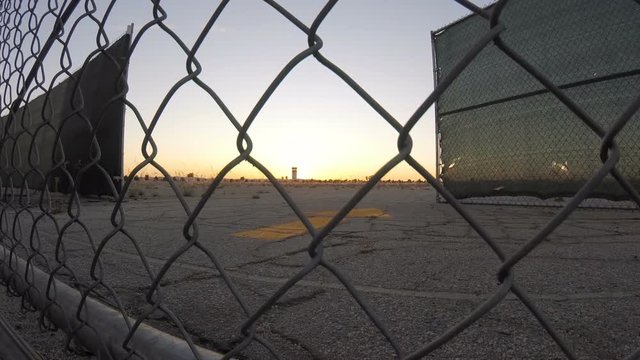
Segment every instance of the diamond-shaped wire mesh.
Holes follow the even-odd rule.
[[[161,1],[151,0],[152,20],[139,27],[124,60],[109,56],[108,48],[116,41],[107,37],[106,26],[112,22],[111,11],[118,1],[12,1],[2,2],[0,21],[1,86],[3,119],[0,146],[0,178],[3,184],[0,217],[1,242],[0,273],[9,292],[22,298],[23,308],[39,312],[41,326],[51,329],[61,328],[67,333],[67,346],[79,351],[83,348],[103,359],[140,358],[215,358],[206,346],[224,352],[223,358],[259,356],[285,357],[265,334],[279,330],[267,326],[282,302],[300,284],[313,282],[309,275],[321,269],[348,294],[354,311],[364,312],[363,333],[387,343],[390,352],[380,355],[408,359],[425,357],[456,338],[511,297],[517,299],[567,358],[577,358],[572,347],[564,340],[568,335],[556,330],[557,323],[544,314],[514,275],[514,267],[521,263],[570,216],[582,201],[598,190],[610,175],[629,198],[640,205],[640,197],[627,178],[638,175],[617,169],[629,157],[618,145],[635,141],[621,135],[640,107],[640,94],[630,94],[623,112],[606,122],[595,120],[588,104],[579,103],[579,90],[560,88],[561,79],[547,77],[538,57],[519,51],[501,38],[509,29],[501,20],[502,11],[513,1],[500,0],[488,11],[464,0],[455,1],[478,15],[475,33],[480,35],[441,76],[434,90],[407,120],[396,119],[350,76],[323,54],[318,29],[338,1],[328,0],[309,27],[273,0],[264,3],[307,37],[308,47],[291,59],[278,74],[244,120],[238,119],[212,87],[199,77],[204,67],[197,53],[230,1],[221,1],[190,47],[171,27]],[[461,86],[456,80],[488,46],[502,53],[507,66],[526,76],[531,89],[545,89],[548,93],[487,109],[476,109],[479,127],[488,127],[481,121],[524,107],[536,107],[540,101],[553,101],[556,107],[539,109],[540,113],[555,112],[562,118],[589,129],[589,144],[582,142],[568,153],[577,159],[590,158],[590,170],[580,173],[579,188],[569,202],[544,224],[538,224],[515,249],[507,249],[482,223],[481,218],[467,209],[412,154],[411,131],[438,98],[441,107],[447,104],[443,95],[450,87]],[[489,255],[497,260],[497,284],[483,301],[470,307],[446,330],[433,334],[425,341],[407,344],[391,321],[372,305],[363,292],[376,293],[377,289],[357,286],[325,252],[337,227],[391,169],[405,162],[420,174],[464,221],[469,233],[475,233]],[[397,154],[388,160],[318,229],[291,195],[291,191],[251,154],[254,146],[249,134],[257,117],[283,81],[305,59],[313,59],[341,79],[397,132]],[[238,284],[237,277],[218,260],[233,254],[222,253],[202,239],[208,224],[198,224],[215,191],[221,191],[225,177],[242,162],[258,168],[309,235],[303,264],[273,291],[253,298]],[[159,162],[154,134],[168,102],[187,84],[194,85],[214,101],[237,132],[237,154],[209,184],[201,198],[190,202],[178,179]],[[171,39],[172,50],[180,49],[186,59],[186,74],[167,92],[153,119],[144,119],[135,104],[127,100],[126,65],[144,37],[156,30]],[[141,146],[144,157],[129,173],[122,186],[103,168],[106,144],[98,142],[99,121],[110,106],[126,108],[145,133]],[[144,218],[144,208],[125,203],[136,177],[147,167],[155,168],[168,183],[182,212],[168,214],[181,220],[180,230],[159,224],[156,229],[136,229],[136,222]],[[212,319],[212,331],[224,332],[226,346],[206,343],[207,336],[199,336],[175,313],[174,293],[165,290],[165,285],[192,281],[200,276],[217,282],[216,301],[202,296],[207,288],[182,289],[194,302],[182,306],[205,310],[197,316],[236,312],[240,315]],[[91,113],[81,86],[89,60],[104,56],[118,74],[111,98],[98,114]],[[521,152],[515,155],[497,133],[473,132],[483,142],[498,145],[497,151],[490,154],[476,148],[477,177],[490,176],[494,169],[524,162],[537,151],[520,142]],[[79,194],[90,173],[97,175],[115,201],[101,205],[111,217],[98,216]],[[86,142],[83,161],[71,163],[59,136],[68,121],[79,123]],[[95,42],[80,63],[73,61],[71,43],[81,26],[89,24],[95,28]],[[49,95],[64,80],[73,95],[61,123]],[[44,66],[54,43],[61,49],[57,62],[59,69],[53,76],[45,76]],[[574,132],[561,126],[545,146],[565,146]],[[525,165],[513,169],[517,183],[545,180],[530,177]],[[42,152],[39,136],[44,133],[55,134],[51,154]],[[41,114],[30,114],[28,104],[44,94]],[[206,259],[206,267],[179,261],[195,254]],[[132,281],[123,284],[105,276],[106,269]],[[323,308],[313,314],[302,314],[306,322],[324,316]],[[465,146],[464,139],[442,139],[449,146]],[[115,260],[108,254],[126,247],[127,255]],[[155,253],[160,246],[172,252],[165,258]],[[146,326],[149,322],[176,337],[171,337]],[[182,276],[184,270],[201,270],[201,274]],[[135,264],[135,272],[125,269],[123,263]],[[630,358],[640,357],[640,350],[631,350]],[[598,92],[614,92],[603,84]],[[68,190],[62,195],[59,186]]]
[[[514,62],[496,45],[489,45],[439,99],[437,119],[441,145],[441,177],[446,187],[460,199],[486,197],[487,203],[508,196],[530,196],[544,199],[570,197],[588,180],[600,165],[598,146],[600,139],[569,109],[521,66]],[[634,98],[640,85],[639,61],[640,48],[632,39],[638,35],[637,19],[639,12],[636,2],[623,0],[604,3],[584,3],[579,1],[553,2],[514,2],[505,7],[501,19],[509,30],[501,38],[557,86],[601,127],[607,128]],[[445,76],[477,38],[484,21],[480,16],[472,16],[434,33],[435,54],[439,73]],[[639,122],[636,114],[618,138],[624,156],[616,166],[634,186],[638,188],[638,167],[633,162],[640,150],[633,138]],[[608,178],[589,195],[610,200],[632,200],[613,178]]]

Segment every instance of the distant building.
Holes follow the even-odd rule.
[[[297,167],[292,167],[292,180],[297,180]]]

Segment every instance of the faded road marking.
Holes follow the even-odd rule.
[[[286,223],[263,227],[256,229],[237,232],[233,234],[233,236],[257,239],[262,240],[281,240],[305,234],[308,231],[300,220]],[[346,218],[375,218],[390,217],[383,211],[376,208],[358,208],[351,211]],[[338,211],[322,211],[309,216],[310,223],[317,229],[326,226]]]

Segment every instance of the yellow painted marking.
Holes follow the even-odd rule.
[[[347,218],[373,218],[384,217],[388,217],[390,216],[380,209],[374,208],[357,208],[352,210],[347,216]],[[333,217],[338,211],[324,211],[316,213],[311,216],[326,217]]]
[[[291,222],[264,227],[252,230],[243,231],[232,234],[238,237],[253,238],[261,240],[281,240],[305,234],[308,231],[300,220]],[[390,217],[384,211],[374,208],[362,208],[358,209],[353,209],[347,216],[347,218],[377,218]],[[338,211],[322,211],[309,216],[309,220],[313,227],[317,229],[326,226]]]

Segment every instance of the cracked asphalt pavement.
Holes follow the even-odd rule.
[[[324,241],[324,257],[348,279],[362,300],[367,303],[406,353],[416,351],[469,314],[499,288],[496,276],[500,263],[496,255],[449,205],[435,202],[435,191],[423,184],[382,184],[373,189],[358,207],[379,209],[389,216],[352,218],[340,224]],[[554,327],[581,359],[623,358],[640,345],[640,286],[636,277],[640,270],[640,216],[637,211],[580,209],[575,213],[515,268],[515,282],[528,292]],[[264,240],[233,236],[234,233],[297,220],[277,191],[266,184],[225,184],[208,202],[198,219],[200,242],[218,258],[253,312],[310,260],[307,251],[310,239],[308,235],[279,240]],[[284,359],[393,359],[393,349],[333,273],[318,267],[292,288],[257,322],[257,332],[271,343]],[[247,318],[208,258],[201,252],[193,248],[180,257],[161,282],[165,304],[179,317],[197,344],[225,353],[240,341],[240,329]],[[428,357],[436,359],[561,359],[565,356],[525,306],[511,294],[494,309]],[[170,195],[131,200],[124,204],[127,228],[155,272],[185,241],[181,233],[187,217],[175,198]],[[117,235],[107,246],[102,256],[104,281],[114,288],[131,317],[140,316],[149,309],[144,297],[151,283],[130,240]],[[556,208],[469,205],[470,211],[507,254],[513,253],[560,210]],[[358,189],[358,185],[324,185],[286,186],[291,195],[306,214],[338,210]],[[87,280],[92,252],[88,237],[80,226],[72,225],[65,236],[68,263],[79,280]],[[83,200],[81,219],[97,242],[111,230],[109,219],[113,202]],[[263,347],[254,343],[239,355],[239,359],[266,359],[271,357]],[[179,333],[162,313],[153,313],[147,323],[170,333]],[[53,226],[38,229],[54,243]],[[44,255],[52,258],[53,245],[43,246]],[[197,196],[185,199],[192,207],[201,198]],[[64,221],[66,213],[55,215]],[[105,295],[103,302],[114,301]]]

